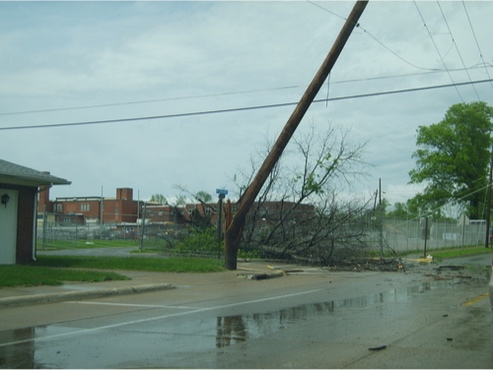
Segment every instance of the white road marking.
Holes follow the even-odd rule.
[[[159,308],[182,309],[197,309],[197,307],[187,306],[181,306],[159,305],[154,305],[138,304],[116,303],[105,302],[85,301],[67,301],[63,303],[77,304],[96,305],[120,306],[134,307],[151,308]]]
[[[129,325],[137,324],[160,320],[181,316],[220,309],[235,307],[249,304],[270,301],[313,293],[324,290],[322,289],[315,289],[302,292],[280,295],[281,296],[270,297],[241,302],[209,307],[194,309],[190,311],[181,312],[143,319],[135,320],[108,325],[88,329],[76,330],[71,332],[55,334],[37,338],[32,338],[4,343],[0,343],[0,347],[15,345],[37,341],[45,341],[63,337],[79,335],[85,334],[93,332],[121,327]]]

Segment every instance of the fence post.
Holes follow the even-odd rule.
[[[425,217],[425,232],[424,249],[424,258],[426,258],[427,247],[428,229],[428,217]]]
[[[43,208],[43,229],[42,244],[42,248],[43,252],[45,250],[46,236],[47,219],[46,204],[45,204]]]
[[[144,201],[144,207],[142,215],[141,224],[141,231],[140,244],[139,248],[140,252],[142,252],[144,245],[145,224],[146,208],[146,204]]]

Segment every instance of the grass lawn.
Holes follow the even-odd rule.
[[[92,257],[84,256],[51,256],[43,255],[37,257],[36,266],[45,266],[67,268],[84,268],[110,270],[128,270],[139,271],[162,272],[188,272],[197,273],[216,272],[223,271],[223,262],[216,259],[194,258],[183,258],[177,257],[173,258],[135,257],[112,257],[96,256]]]
[[[91,282],[98,282],[114,280],[130,280],[126,276],[109,271],[97,271],[69,269],[64,269],[40,266],[22,265],[0,265],[0,288],[8,287],[21,286],[56,285],[61,285],[66,281]]]
[[[82,248],[86,249],[95,248],[122,247],[139,247],[139,240],[103,240],[99,239],[89,240],[79,239],[77,240],[49,240],[45,242],[45,250],[71,249],[78,248]],[[42,241],[38,240],[37,243],[37,250],[42,250]]]
[[[426,254],[431,254],[434,259],[445,259],[450,258],[467,256],[481,254],[489,253],[493,253],[493,248],[486,248],[483,246],[475,246],[473,247],[465,247],[463,248],[459,247],[451,249],[435,250],[431,250]]]
[[[129,280],[126,276],[116,273],[110,270],[130,270],[160,272],[184,272],[203,273],[224,271],[221,261],[213,259],[189,258],[178,258],[110,257],[62,256],[38,256],[36,262],[30,265],[0,265],[0,287],[51,285],[59,285],[66,281],[93,282],[116,280]]]

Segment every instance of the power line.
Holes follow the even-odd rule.
[[[158,102],[205,98],[212,97],[251,93],[291,89],[300,87],[294,85],[292,86],[285,86],[272,88],[247,90],[228,92],[205,94],[198,95],[184,96],[165,98],[144,100],[102,104],[78,106],[59,108],[53,108],[33,110],[24,111],[4,112],[5,113],[0,112],[0,116],[25,114],[38,113],[42,113],[75,110],[93,108],[102,108],[116,106],[141,104]]]
[[[243,111],[267,109],[298,105],[298,102],[286,102],[284,103],[277,103],[271,104],[232,108],[203,111],[190,112],[151,116],[136,117],[115,119],[65,123],[45,124],[21,126],[16,126],[0,127],[0,131],[12,130],[31,129],[66,127],[115,123],[133,122],[138,121],[175,118],[196,116],[238,112]],[[481,80],[458,83],[442,85],[438,85],[387,91],[369,93],[323,99],[315,99],[312,103],[319,103],[329,101],[347,100],[351,99],[364,98],[402,93],[406,93],[436,89],[468,85],[489,82],[493,81],[491,78],[486,80]]]
[[[444,13],[439,1],[437,0],[437,4],[439,8],[450,35],[452,40],[453,45],[454,45],[458,55],[464,68],[466,67],[463,59],[456,42],[455,41],[454,37],[450,28],[447,20]],[[475,93],[478,100],[481,100],[476,89],[474,85],[472,85],[472,87]],[[469,73],[467,69],[466,68],[466,73],[470,81],[472,80]]]
[[[416,2],[417,1],[413,1],[414,4],[422,21],[435,48],[445,69],[446,69],[450,79],[453,84],[455,82],[454,81],[442,56],[429,29],[419,8]],[[457,93],[462,102],[464,102],[464,100],[457,87],[455,87]]]
[[[486,66],[485,62],[484,61],[483,55],[480,47],[471,21],[464,1],[462,1],[463,7],[465,11],[469,25],[471,29],[474,39],[480,55],[481,60],[482,60],[484,65]],[[488,68],[485,68],[488,78],[491,78],[487,69]],[[491,84],[493,88],[493,81]]]
[[[251,93],[274,91],[293,89],[303,87],[300,85],[290,85],[288,86],[275,87],[269,88],[245,90],[196,95],[162,98],[121,102],[66,107],[39,109],[22,111],[0,112],[0,116],[21,115],[26,114],[58,112],[64,111],[79,110],[97,108],[104,108],[116,106],[134,105],[170,101],[205,98],[221,96],[235,95]],[[373,81],[416,76],[427,75],[447,72],[441,68],[424,72],[420,72],[371,77],[334,81],[330,81],[330,85],[369,81]],[[448,71],[457,72],[471,69],[488,68],[487,64],[483,65],[481,63],[464,68],[451,69]]]
[[[307,0],[307,2],[331,14],[345,21],[347,21],[347,18],[336,13],[324,7],[309,0]]]
[[[369,36],[380,45],[392,54],[405,63],[417,69],[431,71],[441,71],[441,69],[433,68],[428,68],[419,66],[407,60],[391,49],[376,37],[373,35],[359,24],[358,27],[360,29]],[[326,8],[309,0],[306,1],[311,4],[339,18],[346,20],[345,18]]]

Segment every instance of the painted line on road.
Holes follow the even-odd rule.
[[[197,309],[197,307],[187,306],[181,306],[159,305],[153,305],[139,304],[117,303],[104,302],[86,301],[67,301],[64,303],[76,304],[97,305],[120,306],[134,307],[151,308],[160,308],[183,309]]]
[[[45,337],[32,338],[4,343],[0,343],[0,347],[22,344],[37,341],[43,341],[55,339],[63,337],[87,334],[93,332],[104,330],[112,329],[129,325],[138,324],[155,321],[181,316],[220,309],[235,307],[250,304],[275,300],[308,294],[315,293],[325,289],[315,289],[302,292],[287,294],[278,296],[252,300],[204,308],[194,309],[190,311],[174,313],[150,318],[134,320],[87,329],[77,330],[70,332],[56,334],[44,336]]]
[[[470,306],[474,304],[487,297],[488,297],[489,293],[484,293],[462,304],[464,307]]]

